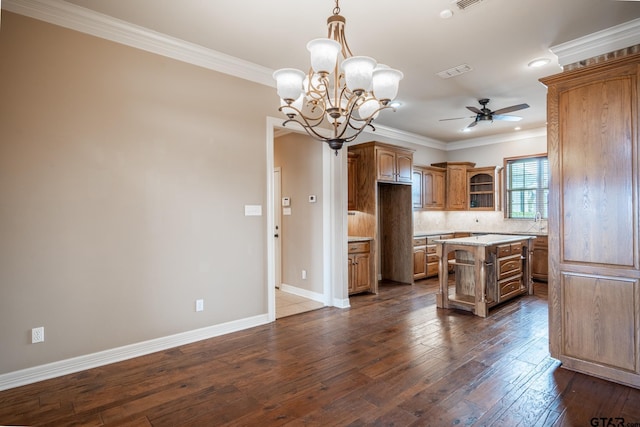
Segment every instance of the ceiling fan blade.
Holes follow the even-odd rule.
[[[492,116],[493,120],[512,121],[518,121],[522,120],[522,117],[518,116],[508,115],[499,115],[493,114]]]
[[[469,128],[473,127],[477,125],[478,121],[474,121],[468,125],[467,128]]]
[[[494,117],[494,119],[496,115],[500,115],[520,110],[524,109],[529,108],[529,104],[523,103],[525,104],[520,104],[496,110],[492,113]]]
[[[440,121],[444,121],[457,120],[469,118],[473,118],[472,117],[465,116],[465,117],[451,118],[443,119],[438,120]]]
[[[471,106],[467,106],[466,108],[473,112],[477,114],[483,114],[483,112],[479,109],[477,107]]]

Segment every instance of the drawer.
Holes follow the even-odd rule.
[[[499,279],[503,279],[509,276],[521,273],[522,269],[522,264],[521,260],[519,256],[516,256],[508,258],[499,260],[499,269],[498,271]]]
[[[437,264],[439,261],[439,259],[437,255],[428,255],[427,258],[427,263],[433,263]]]
[[[506,257],[511,255],[511,245],[507,244],[503,245],[499,245],[497,248],[497,254],[498,258]]]
[[[353,253],[370,252],[370,242],[352,242],[348,244],[348,253]]]
[[[413,241],[413,246],[423,246],[427,244],[427,240],[425,236],[424,238],[414,238]]]
[[[523,242],[515,242],[517,243],[513,243],[510,245],[511,249],[511,254],[513,255],[518,254],[518,255],[522,254],[522,252]]]
[[[436,252],[436,245],[428,245],[427,248],[427,254],[435,254]]]
[[[521,276],[519,276],[514,278],[504,281],[499,284],[500,290],[500,298],[504,297],[512,293],[520,291],[522,287],[522,283]]]
[[[456,236],[453,234],[448,234],[446,235],[441,235],[440,238],[443,239],[452,239]]]

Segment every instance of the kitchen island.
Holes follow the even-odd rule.
[[[477,236],[436,240],[436,253],[438,257],[439,291],[437,295],[437,308],[456,308],[470,311],[481,317],[486,317],[491,307],[520,295],[533,293],[531,274],[531,253],[535,236],[526,236],[494,234],[488,234]],[[455,284],[449,285],[449,265],[454,265]],[[449,256],[453,252],[456,256]]]

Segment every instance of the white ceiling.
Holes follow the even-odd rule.
[[[405,73],[398,97],[404,105],[395,112],[386,111],[377,119],[376,123],[443,142],[449,142],[513,132],[514,122],[481,122],[469,133],[459,132],[472,121],[472,114],[464,106],[478,106],[478,98],[490,98],[489,107],[495,110],[515,104],[528,103],[531,107],[513,114],[521,116],[523,120],[517,123],[523,131],[544,127],[546,115],[546,89],[537,79],[562,71],[549,48],[640,17],[640,2],[608,0],[484,0],[464,10],[459,9],[454,0],[340,0],[341,13],[347,20],[346,33],[353,54],[370,56]],[[306,42],[314,38],[326,36],[326,20],[336,4],[331,0],[66,0],[71,3],[272,69],[291,67],[307,70],[309,66]],[[444,81],[436,73],[461,64],[469,64],[474,71]],[[548,57],[552,63],[538,69],[527,68],[527,62],[539,57]],[[455,14],[449,19],[441,19],[438,13],[449,8]],[[461,120],[439,121],[451,117],[467,117]],[[274,106],[278,102],[274,90]]]

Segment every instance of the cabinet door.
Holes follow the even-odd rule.
[[[548,282],[548,252],[547,237],[539,237],[535,240],[532,258],[531,270],[533,279],[540,281]]]
[[[440,210],[445,208],[445,175],[444,171],[424,170],[423,173],[423,203],[425,208],[433,210]]]
[[[367,253],[361,253],[357,254],[354,254],[354,275],[353,292],[360,292],[367,291],[371,290],[370,282],[370,255]]]
[[[412,183],[413,159],[412,154],[396,153],[396,182]]]
[[[413,264],[414,268],[413,273],[414,280],[419,279],[426,277],[426,271],[427,251],[426,246],[420,246],[414,247],[413,254]]]
[[[355,286],[355,269],[355,255],[349,255],[348,258],[348,293],[350,294],[354,292]]]
[[[378,181],[383,181],[396,182],[396,152],[382,148],[377,148],[376,151],[377,177]],[[409,171],[409,182],[411,182],[412,177]]]
[[[357,157],[353,156],[350,153],[347,160],[348,166],[348,210],[358,210],[357,183],[358,164]]]
[[[549,188],[549,338],[551,355],[561,361],[564,367],[640,388],[640,321],[640,276],[638,195],[638,172],[640,164],[638,158],[638,91],[640,56],[633,56],[594,65],[543,80],[548,88],[548,155],[551,180]]]
[[[413,207],[419,209],[424,208],[423,185],[423,172],[418,169],[413,171],[412,192],[412,199]]]
[[[463,166],[453,165],[447,167],[447,199],[446,204],[448,209],[453,210],[465,210],[467,207],[467,168]]]

